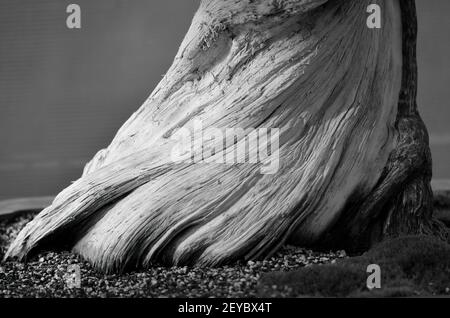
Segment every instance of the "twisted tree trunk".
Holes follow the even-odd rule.
[[[149,266],[156,261],[179,265],[217,265],[241,259],[253,259],[269,256],[285,243],[352,248],[365,248],[387,236],[415,233],[447,234],[441,224],[432,219],[431,162],[426,129],[417,111],[416,100],[417,71],[415,51],[416,39],[416,14],[413,0],[203,0],[171,68],[147,101],[124,125],[108,148],[99,152],[86,167],[83,176],[64,191],[22,231],[8,251],[7,257],[22,259],[45,248],[69,247],[103,270],[110,271]],[[201,120],[204,127],[267,128],[279,128],[279,170],[272,174],[261,174],[261,163],[241,165],[178,163],[170,157],[176,143],[173,138],[179,128],[192,130],[196,120]],[[366,7],[374,2],[382,7],[382,29],[368,29]],[[220,154],[229,153],[248,139],[244,132]],[[193,149],[194,157],[200,153],[205,158],[204,145]]]
[[[442,223],[433,218],[433,194],[430,183],[432,176],[432,162],[427,129],[419,114],[416,100],[417,94],[417,79],[418,75],[416,54],[417,34],[417,20],[415,0],[400,0],[402,40],[402,82],[395,124],[395,129],[397,134],[395,147],[391,153],[380,178],[371,193],[362,199],[355,196],[355,201],[349,201],[347,216],[340,219],[325,241],[333,245],[337,244],[357,249],[366,248],[372,244],[390,236],[396,236],[407,234],[425,234],[436,235],[444,240],[448,241],[448,231]]]

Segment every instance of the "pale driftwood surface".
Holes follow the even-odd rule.
[[[415,33],[405,32],[405,21],[415,22],[415,3],[410,0],[279,0],[203,0],[171,68],[146,102],[122,127],[108,148],[99,152],[86,167],[83,176],[64,191],[22,231],[8,251],[7,257],[22,259],[43,247],[61,244],[68,246],[100,268],[109,271],[151,265],[155,260],[171,264],[217,265],[241,259],[253,259],[269,256],[287,241],[300,245],[319,244],[347,237],[341,233],[354,233],[351,242],[372,231],[371,225],[381,223],[388,232],[397,226],[386,226],[385,220],[393,219],[378,211],[393,209],[388,203],[403,194],[401,187],[413,173],[404,154],[416,155],[428,162],[418,151],[428,149],[427,140],[413,137],[418,116],[409,111],[416,78],[410,67],[414,61],[408,50],[415,45]],[[170,154],[175,142],[169,138],[179,127],[191,128],[194,119],[201,119],[204,127],[249,128],[274,127],[280,130],[280,170],[274,175],[262,175],[258,165],[178,164],[171,162]],[[367,6],[377,2],[382,8],[382,29],[366,28]],[[419,191],[429,188],[428,169],[420,185],[412,187]],[[417,220],[428,217],[427,212],[418,214]]]

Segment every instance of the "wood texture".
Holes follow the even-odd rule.
[[[428,230],[431,218],[430,161],[426,129],[418,116],[415,101],[417,75],[415,61],[415,2],[408,0],[333,0],[292,0],[272,1],[204,0],[201,5],[170,69],[147,101],[122,127],[109,147],[99,152],[86,167],[82,177],[64,191],[22,231],[8,251],[7,257],[22,260],[40,249],[62,244],[69,247],[105,271],[122,270],[164,262],[168,264],[208,266],[269,256],[287,241],[301,245],[342,245],[350,248],[369,245],[387,235]],[[169,156],[175,143],[170,137],[181,127],[192,129],[193,120],[201,120],[205,127],[280,128],[280,169],[273,175],[260,174],[260,165],[241,165],[174,163]],[[382,29],[366,28],[367,6],[375,2],[382,7]],[[236,143],[246,142],[242,135]],[[234,151],[229,146],[224,152]]]
[[[444,240],[449,241],[449,232],[442,223],[433,218],[433,194],[430,184],[432,176],[432,162],[427,129],[419,114],[417,104],[417,81],[418,75],[416,51],[418,29],[415,0],[400,0],[402,15],[402,54],[403,58],[402,77],[402,84],[395,127],[398,134],[396,147],[392,152],[377,186],[372,190],[370,195],[363,198],[356,198],[350,204],[347,215],[339,220],[332,232],[327,234],[324,244],[334,246],[339,245],[357,249],[366,249],[372,244],[390,236],[396,236],[404,234],[424,234],[435,235]]]

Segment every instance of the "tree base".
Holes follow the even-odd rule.
[[[55,201],[24,229],[9,249],[7,256],[22,260],[40,250],[63,243],[104,271],[116,271],[147,266],[162,261],[170,265],[217,266],[235,261],[269,257],[288,240],[301,245],[320,244],[339,245],[347,249],[363,249],[386,237],[414,233],[435,233],[444,238],[441,226],[432,220],[431,163],[427,131],[417,112],[416,100],[417,68],[415,57],[416,23],[414,0],[377,0],[383,7],[383,27],[378,30],[367,29],[365,11],[371,0],[238,1],[204,0],[171,68],[144,106],[123,126],[110,146],[97,154],[87,166],[81,179],[59,194]],[[169,157],[175,143],[172,137],[179,128],[191,129],[196,119],[202,119],[205,128],[280,128],[279,169],[274,175],[261,175],[260,165],[212,165],[175,162]],[[235,152],[234,144],[245,144],[247,138],[237,136],[224,152]],[[191,152],[203,156],[203,144]]]

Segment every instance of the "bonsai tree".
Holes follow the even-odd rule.
[[[415,0],[203,0],[170,69],[145,103],[122,127],[108,148],[100,151],[87,165],[81,178],[59,194],[50,206],[25,227],[11,246],[5,258],[23,259],[45,249],[70,248],[104,271],[119,271],[154,264],[214,266],[239,260],[257,259],[269,256],[285,243],[307,246],[363,250],[386,238],[407,234],[431,234],[446,239],[448,230],[432,218],[431,161],[427,130],[418,113],[416,101],[417,84],[416,41],[417,26]],[[261,173],[264,162],[234,165],[173,160],[173,151],[177,146],[176,136],[180,129],[191,131],[199,120],[204,128],[279,129],[278,141],[272,133],[268,141],[280,146],[271,152],[279,157],[279,167],[275,173]],[[368,28],[367,23],[367,7],[375,2],[381,9],[381,28]],[[210,158],[234,152],[235,146],[246,142],[248,135],[238,135],[220,151],[210,153]],[[190,156],[200,155],[206,161],[205,149],[212,142],[193,147]]]

